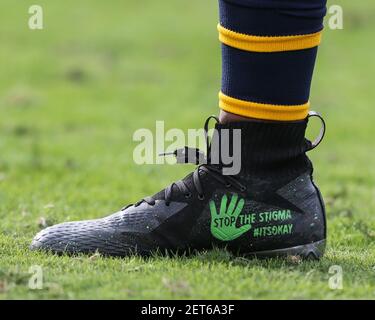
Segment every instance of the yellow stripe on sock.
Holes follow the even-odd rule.
[[[258,36],[243,34],[227,29],[219,24],[218,27],[220,41],[229,46],[246,51],[257,52],[277,52],[301,50],[316,47],[321,43],[322,32],[312,33],[314,34],[284,36]]]
[[[266,120],[285,121],[292,121],[305,119],[307,117],[310,104],[308,102],[304,104],[300,105],[280,105],[266,104],[260,103],[241,100],[230,97],[220,92],[219,95],[219,105],[222,110],[238,115],[246,117]]]

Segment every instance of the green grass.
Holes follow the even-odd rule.
[[[344,6],[345,29],[341,31],[326,30],[313,84],[312,103],[314,109],[323,113],[328,123],[328,134],[323,144],[311,154],[316,168],[315,177],[325,197],[327,204],[329,231],[327,255],[319,262],[303,262],[288,260],[248,260],[234,257],[223,251],[206,252],[190,257],[105,259],[100,257],[61,257],[28,251],[28,244],[41,227],[39,222],[45,218],[47,224],[86,218],[101,217],[162,188],[192,169],[184,166],[136,166],[132,159],[132,133],[139,128],[153,128],[156,120],[165,120],[168,128],[200,128],[206,116],[217,112],[217,94],[220,84],[220,54],[216,31],[217,10],[215,1],[190,0],[182,2],[171,0],[54,1],[38,0],[44,9],[45,30],[32,32],[27,28],[28,8],[35,1],[17,0],[1,0],[0,9],[0,222],[0,299],[67,298],[178,298],[261,299],[314,298],[375,298],[375,172],[374,133],[375,102],[374,78],[375,68],[373,34],[375,23],[375,5],[373,0],[361,0],[361,4],[340,0],[335,2]],[[27,269],[33,265],[43,266],[45,284],[43,290],[29,290]],[[343,267],[343,290],[331,290],[328,285],[329,269],[333,264]]]

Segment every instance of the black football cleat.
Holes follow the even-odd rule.
[[[112,215],[101,219],[63,223],[44,229],[36,235],[31,245],[32,251],[40,249],[57,253],[82,253],[91,254],[97,252],[104,255],[115,256],[125,256],[133,254],[148,255],[152,252],[189,252],[193,250],[206,250],[214,247],[225,248],[236,254],[253,255],[261,257],[269,257],[295,255],[305,258],[319,258],[323,255],[326,239],[326,224],[324,204],[319,191],[312,178],[313,168],[305,153],[315,147],[323,139],[324,129],[316,142],[312,143],[304,137],[308,119],[302,121],[270,123],[255,121],[227,124],[216,124],[218,138],[226,128],[230,133],[237,129],[241,129],[241,171],[234,175],[223,175],[223,165],[213,164],[211,160],[199,165],[194,172],[151,197],[147,197],[135,204],[131,205]],[[183,158],[187,149],[182,149],[175,154]],[[213,150],[207,150],[211,156]]]

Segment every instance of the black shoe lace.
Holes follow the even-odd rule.
[[[198,199],[202,202],[205,198],[205,194],[201,179],[202,174],[207,174],[228,188],[232,187],[242,192],[246,190],[246,187],[238,181],[238,179],[233,176],[223,175],[221,165],[214,164],[210,164],[211,145],[209,135],[208,133],[210,120],[213,119],[217,122],[220,122],[216,116],[210,116],[205,122],[204,127],[206,146],[206,156],[198,149],[186,147],[179,149],[172,153],[162,154],[161,156],[173,155],[177,158],[177,163],[191,163],[199,165],[194,171],[192,175],[193,185],[198,195]],[[183,180],[178,180],[180,181],[174,182],[165,189],[164,193],[165,204],[168,206],[172,200],[172,197],[176,186],[179,191],[184,194],[186,199],[193,197],[193,192],[188,187]],[[155,205],[156,201],[151,195],[142,199],[134,205],[138,207],[141,203],[145,202],[150,205]]]

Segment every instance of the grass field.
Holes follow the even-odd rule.
[[[69,298],[137,299],[141,298],[286,299],[320,299],[375,298],[375,166],[374,137],[375,65],[374,52],[375,4],[373,0],[336,0],[330,4],[341,4],[344,9],[344,30],[326,30],[313,84],[312,103],[314,109],[323,113],[328,123],[328,133],[325,141],[311,156],[315,164],[315,177],[325,197],[327,204],[329,231],[327,255],[319,262],[303,262],[292,260],[248,260],[234,257],[223,251],[204,252],[190,257],[109,259],[100,257],[61,257],[28,251],[28,246],[32,238],[43,226],[64,221],[101,217],[160,189],[179,178],[193,168],[181,166],[138,166],[134,164],[132,134],[138,128],[154,128],[156,120],[165,120],[168,128],[201,128],[206,116],[217,112],[217,94],[220,84],[220,51],[216,33],[217,13],[216,1],[189,0],[184,2],[171,0],[37,1],[44,9],[44,30],[30,31],[27,25],[29,6],[36,1],[16,0],[2,0],[0,9],[0,299]],[[32,265],[42,266],[45,281],[43,290],[28,289],[29,269]],[[343,290],[333,290],[328,287],[329,267],[339,265],[343,270]]]

